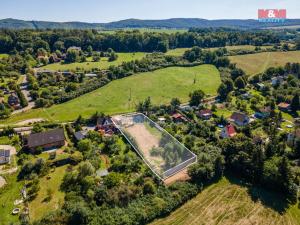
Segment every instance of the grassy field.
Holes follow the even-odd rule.
[[[7,57],[8,57],[8,54],[0,54],[0,59]]]
[[[177,56],[181,56],[183,55],[185,51],[189,50],[191,48],[175,48],[177,49],[172,49],[167,51],[166,54],[166,55]]]
[[[30,216],[31,220],[33,221],[39,219],[48,212],[52,211],[60,207],[63,203],[64,197],[64,193],[59,190],[60,186],[61,183],[64,176],[67,165],[60,167],[56,167],[54,171],[49,173],[50,179],[47,179],[47,176],[40,179],[40,189],[36,198],[29,204]],[[51,189],[53,193],[53,198],[49,201],[47,201],[47,189],[51,188],[49,189]]]
[[[94,68],[98,68],[105,69],[112,65],[119,65],[123,62],[126,62],[143,58],[145,55],[145,53],[139,52],[135,53],[117,53],[118,57],[117,60],[110,62],[109,63],[108,58],[104,57],[98,62],[94,62],[92,61],[92,57],[87,57],[87,62],[79,63],[69,63],[71,64],[58,63],[50,64],[40,68],[44,69],[57,70],[63,71],[66,70],[75,70],[78,68],[85,70],[90,70]]]
[[[68,121],[73,120],[80,115],[86,117],[91,115],[97,111],[112,114],[122,113],[135,111],[137,103],[143,100],[150,96],[153,104],[164,104],[169,103],[172,98],[177,97],[183,102],[187,102],[189,93],[197,89],[202,89],[206,94],[215,95],[220,82],[220,76],[218,71],[213,65],[203,65],[194,67],[173,67],[157,70],[153,72],[142,73],[118,80],[116,80],[101,88],[77,98],[63,104],[56,105],[46,109],[35,109],[24,113],[11,116],[8,120],[0,122],[6,123],[13,123],[32,118],[44,118],[51,121]],[[131,91],[131,101],[130,98],[130,89]],[[196,82],[194,84],[194,78]]]
[[[249,45],[239,45],[235,46],[226,46],[226,49],[229,50],[255,50],[255,47],[257,46]],[[177,49],[172,49],[167,52],[166,54],[169,55],[178,56],[182,56],[186,50],[191,49],[189,48],[175,48]],[[271,48],[273,46],[261,46],[262,50],[263,49]],[[208,50],[216,50],[220,47],[216,47],[214,48],[208,48]]]
[[[250,189],[239,184],[234,180],[230,180],[223,178],[222,180],[204,189],[204,191],[166,217],[155,221],[150,225],[198,225],[203,224],[208,225],[213,224],[226,225],[237,224],[241,225],[260,224],[284,224],[295,225],[300,224],[300,209],[296,206],[288,207],[280,197],[272,193],[268,193],[263,190],[255,188]]]
[[[232,63],[236,63],[238,67],[242,68],[247,74],[252,75],[263,72],[263,71],[269,67],[275,66],[283,66],[288,62],[300,62],[300,51],[290,51],[288,52],[266,52],[254,54],[241,55],[235,56],[231,56],[229,57]]]
[[[21,190],[23,186],[23,182],[17,182],[17,174],[14,174],[10,175],[4,176],[6,180],[7,184],[2,188],[0,190],[0,225],[5,225],[9,224],[13,222],[17,222],[18,220],[18,216],[13,216],[11,213],[15,206],[14,205],[14,201],[21,198],[20,191]]]

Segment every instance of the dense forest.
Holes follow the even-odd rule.
[[[165,52],[169,49],[189,47],[198,46],[202,48],[217,47],[223,47],[226,45],[248,45],[246,44],[258,45],[279,43],[279,39],[276,33],[268,31],[259,31],[255,32],[231,30],[211,30],[193,29],[188,32],[171,34],[161,33],[153,33],[134,31],[121,31],[114,34],[104,33],[100,33],[95,30],[49,30],[34,32],[30,30],[15,31],[11,30],[0,30],[0,53],[4,53],[23,52],[29,54],[37,54],[38,50],[42,48],[48,52],[52,52],[57,50],[64,51],[72,46],[81,47],[85,52],[90,47],[96,51],[106,51],[111,48],[118,52],[136,52],[140,51],[147,52],[155,52],[153,51]]]

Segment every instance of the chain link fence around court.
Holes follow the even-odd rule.
[[[134,113],[132,114],[128,114],[113,116],[112,120],[115,125],[142,158],[149,167],[159,178],[163,180],[181,171],[198,160],[197,159],[196,155],[189,150],[181,143],[156,123],[143,114],[141,113]]]

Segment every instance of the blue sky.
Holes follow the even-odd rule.
[[[266,9],[287,9],[287,14],[288,18],[300,18],[300,0],[0,0],[0,19],[7,18],[12,18],[30,20],[63,21],[105,22],[107,22],[131,18],[144,19],[188,18],[223,19],[246,19],[250,18],[257,19],[257,9],[261,8]]]

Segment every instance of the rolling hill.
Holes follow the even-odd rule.
[[[300,19],[289,19],[282,23],[262,23],[257,20],[251,19],[244,20],[240,19],[229,19],[211,20],[196,18],[176,18],[157,20],[149,20],[129,19],[118,21],[106,23],[97,23],[75,22],[62,22],[40,21],[28,21],[9,18],[0,20],[0,28],[23,29],[112,29],[135,28],[157,28],[180,29],[187,29],[193,27],[201,28],[214,27],[226,27],[248,29],[265,28],[269,27],[296,26],[300,26]]]

